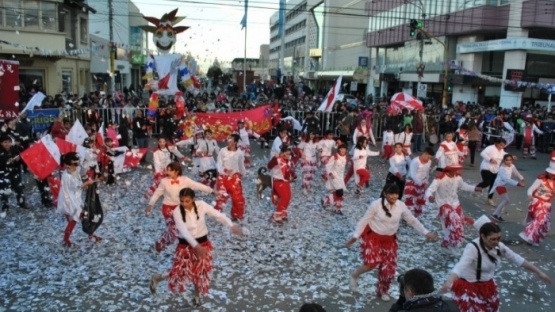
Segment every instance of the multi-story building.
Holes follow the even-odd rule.
[[[447,102],[461,101],[510,107],[519,107],[523,102],[547,99],[546,89],[518,87],[522,80],[542,84],[555,82],[555,22],[555,1],[538,0],[373,0],[368,4],[369,21],[366,45],[371,48],[371,78],[374,82],[375,94],[391,94],[402,89],[426,97],[432,97],[439,103],[443,101],[444,64],[452,64],[445,81],[450,87]],[[409,24],[411,19],[422,20],[424,29],[434,38],[423,36],[418,39],[409,35]],[[515,80],[514,86],[502,84],[499,79]],[[417,67],[425,65],[422,77],[417,74]],[[417,87],[420,79],[421,87]]]
[[[89,32],[89,13],[93,16],[96,11],[81,0],[51,0],[47,1],[39,0],[34,1],[0,0],[0,58],[17,60],[20,64],[20,94],[25,95],[33,90],[41,90],[50,96],[63,91],[82,94],[89,91],[91,87],[90,69]]]
[[[365,38],[369,16],[365,13],[366,1],[332,0],[320,1],[316,0],[292,0],[286,3],[283,25],[283,32],[280,32],[280,24],[279,11],[273,14],[270,20],[270,61],[273,68],[277,68],[282,56],[283,62],[280,67],[284,76],[298,78],[308,81],[310,86],[317,88],[322,87],[326,88],[334,80],[342,76],[345,82],[356,82],[353,84],[349,83],[344,91],[365,95],[368,78],[368,69],[369,49],[365,44]]]
[[[91,18],[91,43],[95,52],[91,58],[91,71],[96,90],[110,91],[110,77],[111,65],[109,48],[110,44],[109,7],[112,6],[112,27],[113,31],[112,40],[116,47],[114,70],[115,89],[120,91],[125,87],[132,87],[136,90],[141,89],[143,73],[142,69],[145,62],[145,57],[148,46],[147,33],[138,26],[149,24],[143,17],[136,5],[129,0],[97,0],[88,2],[97,10],[96,16]]]
[[[310,48],[315,47],[315,42],[307,42],[308,38],[308,29],[311,22],[307,8],[309,3],[316,3],[316,0],[291,0],[285,4],[285,9],[280,19],[280,13],[278,9],[270,18],[270,32],[269,59],[272,76],[276,77],[278,67],[281,71],[282,77],[297,79],[299,73],[304,71],[304,69],[309,63],[307,62]],[[283,64],[279,63],[283,60]]]

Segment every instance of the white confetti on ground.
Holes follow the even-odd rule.
[[[171,266],[174,246],[159,254],[153,253],[151,246],[165,228],[159,205],[150,218],[144,215],[145,201],[141,198],[150,183],[150,170],[139,170],[124,174],[115,186],[101,188],[101,198],[106,218],[96,233],[105,239],[97,245],[89,241],[78,224],[71,239],[80,246],[70,251],[61,246],[65,220],[50,210],[41,207],[36,188],[29,193],[30,212],[11,209],[7,218],[0,221],[0,247],[2,251],[0,273],[0,306],[19,311],[89,310],[93,311],[134,311],[145,310],[172,311],[187,307],[191,296],[191,288],[183,296],[171,295],[165,282],[160,283],[156,297],[150,294],[148,284],[152,274],[167,271]],[[370,202],[381,190],[387,169],[383,161],[372,159],[372,184],[361,197],[355,198],[352,191],[347,193],[342,217],[320,207],[320,197],[325,194],[322,182],[317,178],[313,192],[305,197],[300,191],[301,180],[295,182],[293,199],[289,209],[289,223],[280,227],[267,222],[274,210],[269,199],[256,199],[254,175],[243,179],[247,206],[246,219],[243,223],[250,234],[244,237],[235,236],[213,220],[209,221],[210,238],[215,246],[213,275],[210,293],[205,298],[201,311],[296,311],[305,302],[319,302],[329,311],[387,311],[392,302],[385,303],[375,298],[376,271],[363,275],[359,281],[360,294],[353,294],[348,287],[350,273],[360,264],[358,243],[347,249],[342,247]],[[425,268],[434,275],[437,288],[446,278],[457,259],[441,251],[438,242],[428,243],[412,229],[402,226],[398,234],[399,246],[398,273],[414,267]],[[532,303],[535,311],[550,311],[553,291],[531,275],[505,261],[500,266],[497,276],[503,310]],[[422,221],[427,228],[439,233],[440,225],[431,206]],[[553,260],[538,259],[543,270],[553,272]],[[394,299],[399,294],[396,282],[389,291]],[[474,237],[475,230],[466,227],[467,240]],[[205,200],[209,203],[214,198],[206,195]],[[225,210],[229,216],[229,203]]]

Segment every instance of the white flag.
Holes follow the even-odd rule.
[[[335,103],[337,99],[338,94],[341,87],[342,76],[339,76],[338,78],[326,96],[318,109],[318,111],[331,112]]]
[[[42,101],[44,100],[46,96],[41,92],[37,92],[29,101],[25,107],[21,112],[22,113],[28,110],[34,110],[35,107],[39,107],[42,105]]]
[[[76,120],[66,137],[66,141],[68,141],[77,145],[78,146],[82,146],[84,140],[89,136],[82,125],[79,120]]]

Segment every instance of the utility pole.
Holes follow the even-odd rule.
[[[445,42],[444,42],[433,36],[424,29],[420,27],[419,31],[425,35],[427,37],[432,39],[441,44],[444,48],[444,71],[443,82],[442,103],[442,107],[446,107],[447,103],[448,93],[449,68],[449,63],[447,59],[448,55],[448,48]]]
[[[109,91],[112,96],[115,92],[115,59],[116,49],[114,41],[113,26],[113,0],[108,0],[109,18],[109,42],[110,64],[110,87]]]

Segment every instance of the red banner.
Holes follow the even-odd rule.
[[[0,60],[0,119],[7,118],[13,118],[18,116],[19,108],[15,105],[19,100],[19,62],[15,61]]]
[[[272,118],[274,114],[274,108],[268,104],[249,110],[237,112],[219,113],[198,113],[190,115],[182,125],[183,133],[183,139],[189,138],[193,136],[197,125],[211,130],[215,139],[219,141],[226,140],[228,136],[238,130],[237,123],[240,119],[245,122],[245,128],[261,135],[271,130],[272,126]]]

